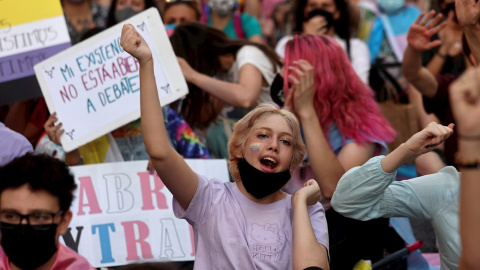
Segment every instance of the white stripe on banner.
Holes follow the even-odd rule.
[[[0,29],[0,58],[26,52],[44,48],[65,43],[71,43],[64,16],[62,15],[42,20],[32,22],[14,26],[9,28]]]

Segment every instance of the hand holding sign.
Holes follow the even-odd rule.
[[[120,44],[124,50],[133,56],[141,63],[145,63],[152,60],[152,54],[150,49],[148,45],[140,34],[136,30],[131,24],[126,24],[123,26]]]

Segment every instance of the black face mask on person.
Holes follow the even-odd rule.
[[[254,167],[245,160],[245,158],[241,158],[238,163],[238,167],[242,183],[248,193],[252,195],[257,199],[261,199],[277,191],[289,181],[291,177],[290,171],[288,168],[286,171],[275,173],[268,173],[261,171]]]
[[[56,241],[56,236],[57,224],[41,225],[15,224],[9,224],[1,222],[0,225],[2,237],[1,238],[1,244],[3,249],[9,260],[15,265],[22,269],[34,269],[44,264],[54,255],[57,250]]]

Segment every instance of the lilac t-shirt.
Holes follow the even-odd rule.
[[[173,199],[173,209],[176,216],[187,220],[192,226],[194,230],[196,249],[195,269],[292,269],[293,226],[293,214],[291,204],[291,196],[287,195],[285,199],[269,204],[259,204],[252,201],[242,194],[235,183],[223,183],[215,179],[209,180],[203,176],[199,176],[199,186],[186,212],[175,199]],[[311,222],[318,242],[326,247],[328,252],[328,230],[323,207],[318,203],[308,207]]]

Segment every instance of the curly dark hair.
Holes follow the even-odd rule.
[[[45,155],[36,155],[29,153],[13,160],[11,162],[0,168],[0,196],[3,191],[7,189],[15,189],[27,184],[32,191],[36,191],[43,190],[58,198],[60,209],[65,212],[69,210],[71,206],[74,197],[73,193],[77,186],[67,164],[55,158]]]

